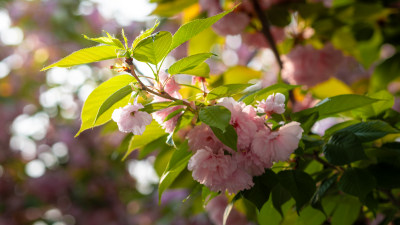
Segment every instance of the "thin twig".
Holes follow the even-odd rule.
[[[336,166],[332,164],[331,164],[328,162],[319,157],[317,152],[313,153],[315,154],[305,154],[302,156],[306,157],[311,158],[319,162],[325,166],[326,167],[335,169],[335,170],[343,172],[345,170],[341,167]]]
[[[172,97],[172,96],[165,92],[159,93],[149,88],[145,85],[143,83],[135,72],[135,68],[132,62],[132,59],[127,58],[126,61],[127,64],[131,67],[129,72],[131,73],[133,77],[137,80],[142,89],[154,95],[167,99],[174,101],[182,101],[182,103],[188,107],[188,109],[194,112],[195,112],[195,109],[193,109],[189,102],[183,101],[183,100]]]
[[[252,0],[253,6],[258,18],[261,22],[262,26],[262,32],[269,44],[272,49],[272,50],[280,68],[281,71],[283,67],[283,66],[275,41],[270,30],[271,25],[270,24],[267,17],[262,10],[258,0]]]

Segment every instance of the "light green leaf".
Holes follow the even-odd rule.
[[[150,28],[143,32],[138,36],[136,38],[133,42],[132,45],[132,49],[135,49],[136,47],[139,43],[141,41],[146,38],[150,36],[159,25],[159,21],[156,21],[155,25],[151,28]]]
[[[334,212],[333,213],[331,220],[331,224],[334,225],[350,225],[354,223],[357,219],[360,212],[361,204],[358,199],[348,195],[343,195],[345,196],[341,196],[339,201]]]
[[[148,144],[157,139],[165,135],[166,134],[164,130],[155,120],[153,120],[150,125],[146,126],[146,128],[143,134],[141,135],[134,135],[131,140],[129,144],[128,150],[123,158],[123,160],[133,151]]]
[[[170,113],[164,120],[164,122],[169,120],[171,119],[185,110],[184,108],[179,108],[181,109],[178,109]]]
[[[117,58],[116,50],[120,48],[113,46],[101,45],[103,46],[98,46],[87,48],[81,49],[77,51],[76,51],[62,59],[57,62],[50,65],[42,69],[41,71],[44,71],[54,67],[69,67],[77,65],[95,62],[105,60],[116,58]]]
[[[157,15],[163,17],[171,17],[181,12],[186,8],[198,2],[196,1],[198,0],[176,0],[172,1],[162,1],[158,2],[157,7],[152,13],[153,15]]]
[[[191,70],[195,68],[205,61],[207,59],[214,55],[213,53],[200,53],[198,54],[192,55],[181,59],[173,64],[168,70],[168,73],[172,75],[177,74],[186,74],[185,72],[189,70]]]
[[[382,90],[380,91],[369,95],[369,97],[381,100],[370,105],[353,110],[352,113],[355,115],[365,119],[377,116],[386,110],[391,108],[394,104],[394,97],[391,93],[386,90]]]
[[[207,96],[207,100],[211,100],[220,98],[224,97],[228,97],[238,94],[246,88],[252,85],[253,84],[226,84],[228,85],[223,85],[216,88],[215,88],[209,92]]]
[[[231,12],[235,7],[229,10],[208,18],[195,20],[185,24],[180,27],[174,35],[173,37],[172,44],[170,48],[170,52],[171,51],[182,44],[198,34],[204,30],[208,28],[227,14]]]
[[[96,42],[103,44],[104,44],[117,47],[121,49],[124,49],[124,45],[122,44],[120,40],[117,39],[112,37],[107,32],[108,36],[109,37],[105,37],[91,38],[85,35],[84,36],[85,39]]]
[[[133,58],[137,59],[138,61],[152,63],[150,64],[156,65],[167,55],[172,39],[172,34],[166,31],[161,31],[150,36],[146,38],[139,42],[133,51]]]
[[[242,101],[248,105],[253,103],[253,102],[257,100],[261,100],[265,99],[270,95],[274,93],[286,93],[290,90],[294,89],[295,88],[300,86],[298,85],[279,84],[275,84],[270,86],[250,94],[244,97],[240,100]]]
[[[96,117],[103,103],[111,96],[116,92],[127,85],[135,80],[132,76],[128,75],[120,75],[111,78],[93,90],[86,100],[83,106],[82,113],[82,122],[81,127],[76,136],[77,136],[83,131],[90,128],[101,125],[105,123],[110,120],[114,109],[125,106],[129,100],[129,95],[128,95],[116,102],[110,107],[106,110],[96,119]]]
[[[187,141],[185,143],[181,144],[179,148],[175,150],[165,170],[160,179],[158,191],[159,193],[159,202],[161,201],[161,197],[163,193],[173,182],[177,177],[187,166],[189,160],[192,155],[192,152],[187,149],[189,149]]]
[[[207,63],[203,62],[196,67],[192,69],[188,70],[186,70],[184,74],[198,76],[198,77],[202,77],[209,78],[210,70],[209,65]]]
[[[199,113],[199,119],[204,123],[212,127],[215,127],[221,130],[221,131],[225,131],[226,128],[229,124],[231,117],[231,112],[226,108],[222,106],[217,105],[215,106],[211,106],[202,108]]]
[[[115,92],[104,101],[98,111],[94,121],[93,124],[95,124],[98,118],[111,107],[116,103],[121,100],[132,92],[132,88],[130,84],[128,84]]]

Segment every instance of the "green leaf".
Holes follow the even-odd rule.
[[[310,206],[306,206],[301,212],[297,220],[296,221],[296,225],[322,225],[326,219],[325,215],[322,212],[318,211]]]
[[[400,188],[400,178],[399,180],[400,169],[399,164],[395,165],[392,165],[384,163],[380,163],[378,164],[369,166],[368,169],[369,170],[371,174],[373,174],[379,187],[389,189]],[[400,152],[400,148],[396,149],[397,153],[397,157],[399,157]],[[381,149],[379,150],[383,151],[385,150]]]
[[[154,64],[152,65],[157,65],[168,53],[169,48],[172,40],[172,34],[166,31],[161,31],[150,36],[140,41],[137,45],[133,50],[133,58],[139,61]]]
[[[375,140],[383,137],[387,135],[387,134],[396,133],[400,133],[400,131],[394,128],[385,122],[378,120],[373,121],[363,122],[357,124],[351,125],[339,131],[342,132],[348,132],[352,133],[357,136],[360,141],[363,142],[367,142]]]
[[[42,69],[41,71],[44,71],[54,67],[68,67],[89,63],[105,60],[116,58],[117,58],[116,50],[120,48],[113,46],[101,45],[103,46],[98,46],[87,48],[81,49],[72,53],[64,58],[55,63],[52,64]]]
[[[270,95],[274,93],[285,93],[297,87],[299,87],[299,85],[276,84],[275,84],[263,89],[262,89],[244,97],[244,98],[240,100],[242,101],[248,105],[253,103],[253,102],[257,100],[261,100],[265,99]]]
[[[349,120],[344,122],[336,124],[329,128],[325,131],[324,136],[325,138],[329,137],[334,133],[342,129],[354,124],[359,123],[359,121],[355,120]]]
[[[278,211],[282,218],[284,217],[282,210],[282,205],[291,199],[291,197],[290,192],[286,189],[279,183],[278,184],[274,186],[271,193],[272,203],[275,209]]]
[[[287,189],[296,202],[296,207],[298,213],[302,207],[308,202],[309,202],[313,195],[316,189],[315,183],[311,176],[306,173],[302,171],[296,170],[285,170],[287,171],[282,171],[278,173],[279,181],[283,187]]]
[[[132,49],[135,49],[136,47],[139,43],[140,42],[144,39],[150,36],[159,25],[160,24],[159,21],[156,21],[153,27],[148,29],[143,32],[138,36],[135,39],[132,44]]]
[[[281,216],[277,210],[275,210],[275,209],[272,202],[272,198],[270,198],[263,206],[260,211],[260,212],[257,217],[257,220],[260,225],[279,225],[281,220],[282,220]]]
[[[204,63],[201,63],[196,67],[192,69],[186,70],[184,74],[198,76],[198,77],[202,77],[209,78],[210,70],[209,65],[207,63],[203,62]]]
[[[171,119],[185,110],[184,108],[179,108],[181,109],[178,109],[170,113],[164,120],[164,122],[169,120]]]
[[[345,95],[340,95],[328,98],[326,98],[317,104],[315,107],[300,111],[292,114],[292,119],[298,121],[302,117],[307,117],[314,112],[319,112],[319,119],[321,119],[333,115],[351,110],[357,108],[368,105],[370,105],[380,100],[374,99],[366,96],[350,94]]]
[[[228,126],[231,119],[231,112],[226,108],[222,106],[216,105],[215,106],[211,106],[202,108],[199,113],[199,119],[204,123],[212,127],[215,127],[221,130],[221,131],[225,131],[225,128]]]
[[[198,1],[196,0],[175,0],[173,1],[162,1],[157,4],[157,8],[150,14],[157,15],[163,17],[171,17],[181,12],[186,8],[196,3]]]
[[[391,93],[386,90],[381,90],[381,91],[374,93],[368,96],[370,97],[381,100],[370,105],[353,110],[353,114],[360,117],[364,119],[377,116],[386,110],[391,108],[394,104],[394,97]]]
[[[155,140],[165,135],[166,134],[164,130],[155,120],[153,120],[150,125],[146,126],[146,128],[143,134],[141,135],[134,135],[131,140],[127,151],[123,159],[124,160],[127,156],[131,154],[131,152],[150,143]]]
[[[278,179],[276,174],[271,170],[267,169],[263,175],[259,176],[253,178],[254,186],[249,190],[245,190],[241,192],[241,195],[251,202],[256,206],[258,210],[261,210],[263,206],[268,200],[273,187],[278,183]]]
[[[207,100],[212,100],[224,97],[229,97],[233,95],[238,94],[246,88],[252,85],[250,84],[226,84],[213,89],[209,92],[207,96]]]
[[[387,59],[377,66],[376,67],[373,74],[372,73],[370,84],[370,92],[376,92],[380,90],[386,90],[389,83],[400,75],[400,63],[399,65],[400,57],[400,53],[398,53]]]
[[[348,195],[345,195],[340,198],[335,210],[333,213],[331,220],[331,224],[334,225],[352,225],[357,219],[360,212],[361,204],[358,199]]]
[[[85,39],[100,43],[108,45],[117,47],[121,49],[124,49],[124,45],[122,44],[120,40],[117,39],[112,37],[107,32],[108,37],[105,37],[91,38],[85,35],[84,36]]]
[[[237,139],[238,137],[236,132],[233,126],[232,125],[228,125],[225,130],[225,132],[224,132],[218,128],[210,126],[210,127],[217,138],[224,144],[234,150],[237,151]]]
[[[180,27],[174,35],[173,37],[172,44],[170,48],[170,51],[174,49],[190,39],[211,26],[227,14],[231,12],[235,7],[234,8],[216,15],[208,18],[195,20],[185,24]]]
[[[152,113],[166,108],[178,105],[183,105],[183,102],[181,101],[176,101],[172,102],[170,101],[166,101],[164,102],[160,102],[150,103],[143,106],[145,107],[139,110],[142,111],[149,113]]]
[[[367,169],[355,168],[348,168],[343,174],[341,178],[338,183],[339,189],[345,193],[359,197],[361,199],[365,199],[366,195],[372,191],[375,187],[376,185],[376,181],[374,177]]]
[[[322,210],[323,211],[321,203],[322,196],[323,197],[328,189],[336,182],[338,175],[336,174],[331,177],[324,180],[320,185],[317,190],[314,194],[311,200],[311,206],[316,209]]]
[[[130,84],[128,84],[115,92],[111,95],[103,102],[98,111],[94,121],[93,124],[95,124],[98,118],[111,107],[116,103],[118,102],[131,93],[132,93],[132,88]]]
[[[342,165],[346,164],[366,158],[361,142],[357,136],[351,132],[347,131],[338,132],[333,135],[329,140],[327,144],[323,148],[323,152],[328,162],[329,162],[335,165]]]
[[[207,59],[214,55],[213,53],[200,53],[198,54],[192,55],[181,59],[169,67],[168,72],[168,73],[172,75],[179,74],[186,74],[185,72],[189,70],[189,71],[195,68],[205,61]]]
[[[88,97],[83,105],[81,117],[82,117],[82,121],[80,129],[75,137],[79,135],[83,131],[90,128],[101,125],[105,123],[110,120],[114,109],[125,106],[129,100],[129,96],[126,96],[120,100],[116,102],[110,107],[106,110],[96,119],[96,117],[103,103],[111,96],[116,92],[127,85],[135,80],[132,76],[128,75],[120,75],[111,78],[105,82],[104,82],[95,89],[92,92]]]
[[[188,150],[188,145],[187,140],[185,143],[181,144],[179,148],[175,150],[165,170],[160,179],[158,191],[159,191],[159,201],[161,201],[161,197],[163,193],[173,182],[177,177],[187,166],[189,160],[192,154],[192,152]]]
[[[202,185],[202,198],[203,206],[205,207],[208,203],[211,200],[215,197],[219,195],[219,193],[218,192],[214,192],[210,190],[206,186]]]

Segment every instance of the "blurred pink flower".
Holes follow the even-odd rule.
[[[127,133],[131,132],[135,135],[141,135],[145,131],[145,127],[151,123],[152,119],[151,115],[146,112],[138,111],[140,109],[144,108],[142,104],[138,103],[137,103],[133,105],[129,104],[122,108],[115,109],[112,115],[112,119],[116,122],[120,131],[123,132]]]
[[[282,71],[282,78],[286,80],[292,84],[298,84],[308,86],[313,86],[317,84],[327,80],[332,76],[336,74],[338,67],[344,58],[342,52],[334,48],[331,44],[327,44],[323,49],[316,49],[310,45],[302,46],[297,46],[287,55],[282,58],[284,63],[284,67]]]
[[[244,43],[249,46],[256,48],[270,48],[270,45],[263,34],[260,32],[248,33],[250,32],[243,32],[241,35]],[[276,43],[280,43],[285,40],[286,35],[284,29],[278,27],[272,26],[270,31],[271,31],[273,38]]]
[[[241,190],[248,189],[255,184],[252,181],[252,177],[245,172],[240,170],[237,165],[236,161],[230,155],[226,155],[222,149],[218,150],[213,150],[208,147],[203,148],[205,149],[201,149],[196,152],[189,161],[188,168],[191,171],[193,171],[192,175],[194,179],[203,184],[213,191],[223,191],[227,190],[231,193],[235,193]]]
[[[265,169],[265,168],[269,168],[272,166],[272,162],[269,160],[265,160],[261,158],[256,154],[254,152],[252,148],[250,148],[246,150],[238,150],[240,151],[234,153],[233,156],[234,158],[237,162],[239,167],[241,168],[249,174],[253,176],[258,176],[264,173]]]
[[[209,126],[205,124],[201,124],[201,125],[196,126],[191,130],[189,132],[187,136],[188,142],[189,145],[191,150],[196,151],[196,150],[204,148],[206,146],[211,148],[212,149],[219,149],[223,147],[224,146],[214,134],[210,127]]]
[[[257,102],[257,111],[260,113],[265,113],[268,115],[270,115],[274,113],[281,114],[285,112],[285,95],[284,95],[280,93],[276,93],[276,94],[271,95],[270,94],[266,100],[258,101]]]
[[[222,225],[223,223],[223,216],[226,208],[228,204],[228,202],[227,198],[223,195],[219,195],[209,201],[205,208],[208,213],[210,220],[216,225]],[[248,224],[246,217],[234,208],[233,208],[230,213],[228,217],[227,222],[226,224],[233,225],[244,225]]]

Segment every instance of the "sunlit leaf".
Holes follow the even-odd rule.
[[[168,50],[171,44],[172,36],[169,32],[165,31],[161,31],[150,36],[140,41],[137,45],[133,50],[132,57],[139,61],[144,62],[150,63],[156,65],[168,54]]]

